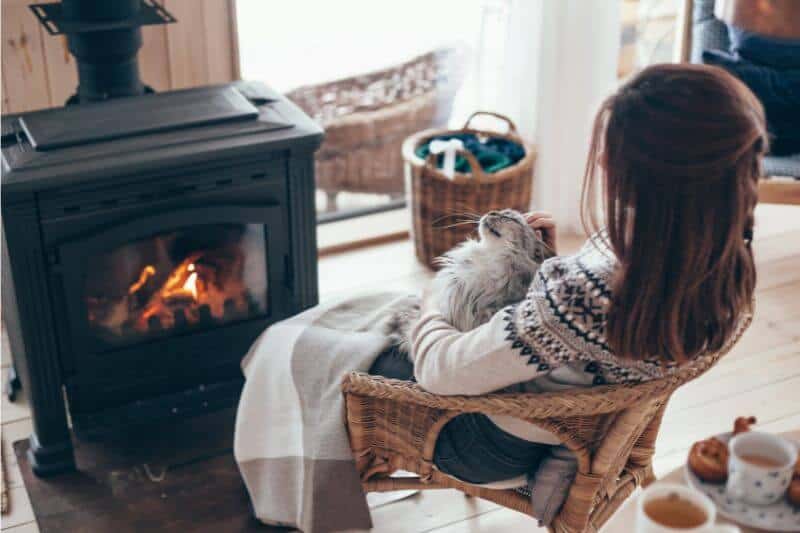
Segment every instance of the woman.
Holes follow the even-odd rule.
[[[602,104],[595,121],[584,181],[583,208],[585,226],[596,232],[576,255],[552,258],[543,264],[524,301],[498,312],[489,322],[469,332],[458,332],[429,305],[412,332],[413,375],[422,387],[434,393],[479,395],[495,391],[548,391],[605,384],[634,383],[661,378],[731,344],[749,323],[756,273],[750,244],[761,157],[767,146],[763,108],[746,86],[719,68],[696,65],[659,65],[646,68]],[[496,482],[532,472],[557,439],[552,434],[514,418],[468,414],[454,418],[441,432],[434,455],[435,464],[443,472],[472,483]],[[401,378],[394,354],[382,354],[372,368],[372,373]],[[546,214],[533,214],[528,219],[555,246],[555,226]],[[600,231],[595,207],[600,183],[605,230]],[[404,377],[412,377],[409,364]]]

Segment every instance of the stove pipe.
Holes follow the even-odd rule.
[[[68,103],[99,101],[114,98],[141,95],[147,91],[140,79],[137,56],[142,40],[140,26],[136,26],[118,29],[67,34],[69,51],[76,57],[79,81],[78,92]],[[65,20],[76,22],[110,22],[126,20],[137,16],[141,9],[141,0],[63,0],[61,9]]]

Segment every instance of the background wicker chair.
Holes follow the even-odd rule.
[[[578,458],[578,471],[566,501],[550,528],[556,532],[573,532],[596,531],[637,487],[647,485],[655,479],[651,462],[656,438],[668,399],[677,388],[708,370],[739,339],[733,339],[722,352],[697,364],[682,369],[670,377],[637,385],[618,385],[543,394],[492,394],[481,396],[440,396],[426,392],[414,383],[383,378],[355,372],[345,377],[343,384],[350,441],[365,492],[410,489],[436,489],[453,488],[527,514],[533,513],[528,489],[496,490],[461,482],[438,471],[432,463],[436,440],[441,430],[450,419],[462,413],[475,412],[491,415],[512,415],[555,433]],[[415,478],[389,478],[398,469],[418,474]]]
[[[715,15],[715,6],[718,0],[684,0],[684,15],[687,19],[681,26],[681,60],[701,63],[703,50],[727,50],[730,44],[726,24]],[[790,204],[800,204],[800,153],[786,156],[765,156],[763,166],[765,177],[759,185],[759,201],[767,203]],[[784,0],[779,0],[772,4],[766,3],[764,7],[771,10],[778,10],[789,7]],[[800,38],[800,28],[797,28],[797,38]],[[726,0],[730,4],[738,0]]]
[[[455,94],[461,82],[463,58],[453,49],[440,49],[422,55],[402,64],[383,70],[317,85],[302,87],[287,93],[288,97],[325,128],[325,140],[316,155],[316,186],[327,193],[329,211],[336,210],[336,196],[341,191],[383,194],[400,197],[404,192],[403,163],[400,150],[403,140],[410,135],[424,129],[445,125],[450,115]]]

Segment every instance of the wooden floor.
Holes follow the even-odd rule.
[[[757,309],[755,322],[735,349],[712,371],[677,392],[668,408],[657,445],[655,466],[657,474],[668,472],[681,464],[691,443],[710,434],[727,430],[736,416],[753,414],[759,418],[761,428],[772,431],[796,430],[800,428],[800,206],[759,206],[755,246],[758,271]],[[375,532],[421,532],[454,533],[508,531],[524,528],[528,531],[537,530],[532,519],[475,498],[468,499],[453,491],[432,491],[373,510]],[[416,291],[430,275],[415,260],[411,243],[403,241],[325,258],[320,262],[320,287],[323,300],[361,290],[388,288]],[[24,398],[11,405],[3,395],[2,412],[3,457],[10,487],[11,513],[2,517],[2,531],[28,533],[38,531],[10,446],[11,442],[26,437],[31,431],[30,413]],[[579,245],[578,239],[564,238],[559,250],[565,254]],[[4,337],[2,367],[8,366],[8,345]]]

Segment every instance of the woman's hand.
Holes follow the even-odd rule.
[[[543,241],[555,252],[557,251],[556,242],[556,224],[551,214],[547,212],[536,211],[524,215],[529,225],[538,232]]]

